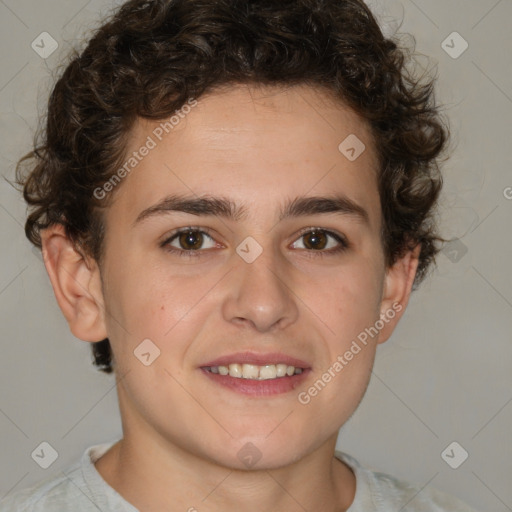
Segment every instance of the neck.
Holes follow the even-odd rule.
[[[336,440],[335,436],[318,449],[293,464],[275,469],[252,470],[244,471],[221,466],[212,461],[197,457],[160,439],[147,439],[141,443],[126,431],[124,438],[113,446],[107,453],[96,462],[96,468],[105,481],[130,503],[142,512],[154,512],[164,510],[241,512],[272,511],[302,511],[342,512],[347,510],[353,501],[355,492],[355,478],[352,472],[344,463],[333,457]]]

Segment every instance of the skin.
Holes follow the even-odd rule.
[[[109,338],[113,349],[124,438],[95,464],[102,477],[127,500],[144,512],[166,510],[233,511],[344,511],[353,503],[356,481],[350,468],[333,457],[338,431],[356,409],[367,388],[377,346],[389,338],[407,305],[418,262],[419,246],[387,269],[380,236],[382,219],[377,183],[377,161],[368,124],[339,101],[333,102],[322,91],[306,86],[283,88],[232,86],[203,97],[180,124],[157,144],[117,188],[113,204],[105,210],[106,252],[101,272],[96,262],[76,251],[58,224],[42,232],[44,261],[58,302],[75,336],[88,342]],[[305,382],[293,391],[268,397],[245,396],[212,382],[198,367],[218,357],[246,350],[257,352],[280,352],[305,360],[312,366]],[[224,196],[247,208],[247,218],[235,220],[173,211],[133,224],[139,213],[169,194]],[[326,196],[342,193],[367,211],[368,222],[353,214],[323,213],[278,220],[279,206],[298,196]],[[298,393],[308,389],[351,345],[358,335],[398,303],[402,308],[306,406],[298,402]],[[179,257],[159,245],[177,230],[190,226],[210,229],[212,238],[204,237],[200,257]],[[338,242],[329,236],[318,250],[300,230],[313,227],[342,234],[350,244],[343,252],[327,254]],[[127,155],[141,147],[160,123],[140,119],[132,129]],[[338,149],[339,143],[353,133],[366,145],[366,150],[352,163]],[[133,351],[147,337],[162,351],[149,367],[142,364]],[[248,235],[254,238],[263,250],[253,263],[246,263],[235,250]],[[262,458],[250,470],[236,454],[249,442],[256,446]],[[175,238],[171,247],[184,249]]]

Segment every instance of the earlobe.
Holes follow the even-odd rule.
[[[381,319],[384,326],[379,332],[378,343],[383,343],[390,337],[407,306],[417,270],[421,246],[419,243],[413,250],[409,251],[391,267],[387,269],[384,285],[383,295],[381,303]]]
[[[98,265],[93,261],[88,261],[77,251],[72,242],[67,236],[63,224],[57,224],[45,229],[41,232],[42,252],[44,261],[54,292],[57,301],[69,325],[71,331],[76,337],[85,341],[99,341],[107,338],[105,321],[103,296],[101,290],[101,282]]]

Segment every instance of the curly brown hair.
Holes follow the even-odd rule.
[[[292,85],[303,84],[322,88],[366,119],[372,130],[380,166],[379,183],[383,220],[382,241],[387,264],[391,265],[409,249],[421,244],[415,287],[423,280],[439,249],[434,214],[442,183],[439,167],[440,154],[446,145],[448,133],[433,95],[434,76],[415,78],[409,67],[410,53],[399,45],[398,40],[385,38],[369,8],[361,0],[131,0],[122,5],[94,34],[81,54],[75,51],[50,95],[45,126],[36,138],[33,151],[19,161],[15,177],[31,210],[25,225],[26,237],[41,249],[40,230],[57,223],[61,223],[76,247],[94,258],[101,265],[105,249],[102,210],[109,206],[113,193],[101,200],[92,192],[110,179],[124,159],[127,137],[137,118],[161,120],[170,116],[190,99],[230,84]],[[107,373],[112,371],[112,355],[108,338],[93,345],[94,364]],[[27,163],[30,171],[26,177],[21,170]]]

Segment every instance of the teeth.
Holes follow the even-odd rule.
[[[259,370],[259,377],[261,380],[272,379],[277,377],[276,365],[267,365],[262,367]]]
[[[234,363],[227,366],[217,366],[208,368],[210,372],[224,376],[228,375],[232,377],[254,380],[265,380],[279,378],[296,374],[301,374],[304,370],[301,368],[297,368],[284,364],[270,364],[261,366],[249,364],[240,364]]]
[[[232,377],[241,377],[243,376],[242,371],[242,365],[238,364],[230,364],[229,367],[229,375]]]
[[[276,367],[277,377],[284,377],[286,374],[287,365],[285,364],[277,364]]]
[[[257,379],[259,376],[259,371],[260,371],[258,366],[249,364],[243,364],[242,367],[242,374],[243,378],[250,379]],[[231,376],[231,371],[230,374]]]

